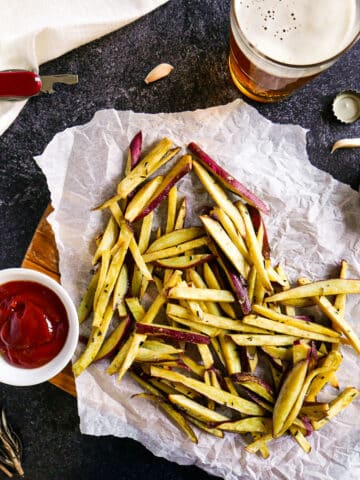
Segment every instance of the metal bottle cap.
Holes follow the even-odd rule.
[[[332,106],[335,117],[340,121],[347,124],[352,123],[356,121],[360,118],[360,93],[355,91],[345,91],[338,94],[335,98]]]

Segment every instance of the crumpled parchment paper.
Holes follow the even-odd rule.
[[[60,2],[44,0],[37,0],[35,9],[33,0],[13,0],[1,2],[0,28],[0,71],[22,69],[39,72],[39,65],[58,57],[73,49],[90,42],[118,29],[134,21],[168,1],[166,0],[123,0],[119,1],[109,0],[64,0]],[[15,101],[1,99],[0,106],[0,135],[10,126],[25,105],[27,100]],[[52,74],[71,73],[77,74],[77,71],[67,72],[54,72]]]
[[[113,194],[124,164],[129,143],[135,133],[142,129],[145,149],[164,136],[168,136],[177,144],[185,147],[191,140],[196,142],[236,177],[261,197],[271,208],[271,215],[265,219],[272,248],[273,261],[282,263],[293,282],[299,275],[316,280],[330,275],[337,276],[341,259],[346,259],[351,266],[350,277],[360,278],[360,209],[359,194],[309,163],[306,151],[306,131],[298,126],[273,124],[240,99],[228,105],[191,112],[152,115],[110,110],[99,111],[88,124],[71,128],[55,136],[46,149],[36,160],[46,175],[55,211],[49,219],[54,230],[59,251],[62,282],[77,304],[88,282],[95,235],[103,230],[107,213],[92,212],[92,208]],[[199,444],[195,445],[185,438],[159,410],[145,399],[130,397],[141,390],[127,375],[120,385],[105,373],[108,361],[104,360],[89,368],[76,381],[81,429],[85,434],[126,436],[138,440],[156,455],[181,464],[195,464],[210,473],[229,480],[242,479],[353,479],[360,479],[360,406],[357,400],[323,429],[309,437],[313,448],[310,454],[305,454],[291,438],[285,437],[270,443],[271,457],[265,460],[244,451],[245,440],[241,436],[229,433],[221,440],[199,431]],[[345,346],[343,363],[339,373],[341,390],[350,385],[360,387],[360,361],[352,350]],[[210,202],[191,174],[181,182],[180,194],[189,197],[192,211],[188,217],[192,223],[194,213]],[[347,303],[347,317],[359,333],[360,296],[352,296]],[[336,397],[336,392],[330,388],[325,395],[329,399]]]

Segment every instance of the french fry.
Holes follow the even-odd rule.
[[[198,344],[197,347],[203,363],[205,369],[209,369],[213,368],[214,364],[214,359],[210,349],[208,345],[204,344]]]
[[[302,404],[303,404],[306,393],[313,379],[319,375],[328,374],[335,370],[324,367],[323,366],[322,368],[318,368],[311,371],[307,376],[304,382],[296,400],[291,411],[285,421],[280,432],[278,434],[279,436],[284,433],[285,433],[288,428],[292,425],[301,409]]]
[[[92,309],[95,294],[99,277],[100,272],[98,269],[93,275],[89,283],[86,291],[82,298],[77,310],[78,318],[80,324],[85,321],[88,317]]]
[[[204,335],[175,327],[171,327],[166,325],[154,324],[155,323],[149,324],[145,323],[137,322],[135,328],[135,332],[142,334],[146,334],[154,336],[159,336],[163,338],[170,338],[179,341],[184,341],[189,343],[202,344],[210,344],[210,338]]]
[[[210,240],[207,236],[203,236],[192,240],[188,241],[175,246],[152,252],[145,253],[143,256],[144,261],[147,263],[157,261],[157,260],[174,256],[177,256],[189,250],[201,247],[209,244]]]
[[[299,299],[303,299],[309,297],[325,296],[343,294],[360,294],[360,280],[346,279],[337,279],[324,280],[311,283],[280,292],[266,298],[266,303],[279,302],[281,303],[285,301]]]
[[[143,219],[140,231],[138,245],[141,254],[145,253],[148,247],[151,235],[152,223],[153,225],[154,212],[153,211]]]
[[[245,243],[242,236],[238,233],[231,219],[222,208],[216,207],[212,210],[212,215],[217,219],[218,219],[224,229],[231,240],[239,251],[243,256],[248,263],[250,262],[250,257]]]
[[[255,453],[259,451],[261,449],[267,446],[267,442],[268,444],[272,439],[273,441],[273,437],[271,433],[268,433],[263,435],[259,438],[245,447],[245,450],[249,453]]]
[[[190,255],[185,255],[174,257],[160,259],[155,262],[157,266],[164,268],[171,269],[178,269],[182,270],[192,268],[196,266],[199,266],[206,262],[210,261],[214,259],[214,254],[192,254]]]
[[[187,326],[191,329],[202,333],[210,337],[210,339],[217,336],[221,334],[221,329],[213,327],[200,323],[198,323],[183,317],[174,315],[168,313],[167,316],[174,321],[179,324]]]
[[[137,164],[140,160],[141,159],[142,143],[142,133],[140,130],[133,138],[130,143],[128,153],[127,161],[125,167],[125,176],[127,176],[130,172]]]
[[[180,159],[170,171],[166,175],[163,180],[160,184],[147,204],[140,213],[136,216],[135,220],[138,220],[149,214],[152,211],[161,203],[164,198],[166,198],[169,192],[176,182],[177,182],[184,176],[191,171],[192,167],[192,159],[190,155],[183,155]]]
[[[181,357],[183,364],[187,366],[192,373],[201,378],[203,378],[206,370],[204,366],[200,365],[194,360],[192,358],[185,354],[184,353]]]
[[[254,334],[233,334],[229,335],[237,345],[244,346],[254,346],[273,345],[277,346],[292,345],[299,337],[288,335],[276,335]]]
[[[232,432],[241,433],[257,432],[264,433],[270,433],[272,430],[272,419],[265,417],[251,417],[232,422],[228,422],[222,423],[217,426],[220,430],[224,430]]]
[[[132,339],[131,335],[120,348],[118,352],[112,360],[106,371],[108,375],[112,375],[116,373],[124,362],[127,354],[131,345]]]
[[[93,299],[93,307],[95,311],[96,309],[97,304],[99,297],[99,296],[103,288],[110,263],[111,256],[111,252],[109,248],[108,250],[104,250],[102,253],[101,260],[101,264],[99,270],[99,275],[97,284]]]
[[[256,279],[256,270],[254,266],[254,264],[250,269],[247,280],[248,286],[248,293],[249,301],[251,305],[254,303],[254,298]]]
[[[163,163],[170,160],[173,155],[169,155],[169,151],[172,146],[172,141],[167,138],[164,138],[133,168],[131,170],[128,175],[123,178],[119,183],[117,187],[117,195],[125,199],[129,194],[132,191],[138,186],[147,178],[151,176]]]
[[[334,304],[335,309],[338,311],[340,316],[343,317],[345,316],[346,298],[346,294],[342,293],[344,294],[338,294],[335,299]],[[348,266],[347,262],[343,259],[341,263],[341,268],[339,278],[342,279],[346,279],[347,272]]]
[[[197,161],[193,161],[193,169],[202,184],[211,197],[218,206],[224,210],[226,214],[230,217],[240,234],[244,237],[246,233],[245,232],[244,224],[241,216],[237,208],[233,204],[230,200],[225,192],[218,184],[211,175],[207,172],[205,168],[201,166]]]
[[[133,236],[130,240],[129,247],[129,249],[136,264],[143,276],[146,280],[151,281],[153,280],[152,275],[147,266],[145,262],[137,244]]]
[[[174,230],[178,230],[184,228],[185,222],[186,217],[187,207],[186,197],[184,197],[179,208],[175,222],[174,226]]]
[[[310,453],[311,451],[311,446],[307,440],[306,439],[302,432],[295,427],[291,426],[289,430],[291,434],[299,445],[304,451],[306,453]]]
[[[261,282],[258,275],[256,274],[254,289],[253,299],[253,303],[258,304],[262,304],[264,300],[266,292],[266,291]]]
[[[262,253],[256,237],[249,213],[245,205],[240,202],[237,202],[236,205],[242,217],[245,226],[246,232],[246,239],[247,245],[249,252],[250,257],[256,269],[258,277],[266,291],[270,292],[274,291],[270,281],[266,270],[264,265],[264,261]]]
[[[132,233],[129,229],[125,227],[123,231],[123,241],[119,248],[114,255],[109,266],[108,272],[103,286],[99,295],[99,296],[94,313],[93,326],[96,327],[100,325],[102,317],[104,313],[109,301],[119,274],[121,267],[124,261],[127,250],[131,239]]]
[[[265,259],[265,267],[271,282],[277,283],[285,289],[288,284],[287,280],[285,279],[273,268],[269,259]]]
[[[118,278],[114,287],[113,296],[113,308],[114,310],[118,309],[119,316],[126,316],[127,313],[124,300],[128,290],[129,281],[128,276],[128,269],[126,264],[124,263],[121,268],[119,274]]]
[[[259,359],[257,350],[256,346],[249,346],[245,347],[245,352],[247,360],[249,364],[250,372],[252,373],[256,370],[258,363]]]
[[[302,406],[300,412],[299,411],[299,416],[306,416],[312,420],[318,420],[323,418],[327,416],[327,413],[329,409],[329,404],[327,403],[314,402],[312,403],[306,403],[308,404]]]
[[[304,384],[308,368],[308,360],[304,360],[295,364],[285,379],[281,388],[274,406],[273,415],[273,432],[274,438],[279,437],[283,430],[285,422],[292,411],[298,397]]]
[[[329,403],[329,408],[327,412],[327,416],[323,419],[317,421],[313,421],[312,423],[314,430],[318,430],[323,427],[342,410],[352,402],[359,394],[359,390],[353,387],[347,387],[341,394]]]
[[[291,361],[293,356],[292,348],[279,347],[275,346],[267,345],[261,346],[261,350],[267,354],[272,358],[278,359],[282,361]]]
[[[188,283],[192,282],[196,288],[205,289],[208,287],[201,275],[194,269],[189,269],[187,273],[189,277]],[[219,305],[213,301],[202,302],[203,307],[201,308],[206,312],[211,313],[215,315],[221,315],[220,306],[226,304],[220,302]],[[217,287],[214,288],[218,289]],[[209,287],[212,288],[214,287]]]
[[[152,212],[143,219],[140,231],[138,243],[139,251],[141,255],[143,254],[148,247],[150,239],[154,213]],[[141,299],[144,293],[141,289],[146,290],[149,280],[144,279],[141,272],[138,268],[134,268],[134,270],[131,285],[131,291],[133,296],[137,296],[140,294]],[[148,265],[147,268],[151,275],[153,269],[152,265]]]
[[[151,375],[155,377],[167,379],[173,382],[180,383],[194,390],[219,404],[226,406],[241,413],[252,415],[263,415],[263,409],[251,401],[247,400],[211,386],[205,385],[203,382],[187,377],[176,372],[164,370],[157,367],[151,367]]]
[[[138,298],[130,297],[131,298],[126,298],[126,304],[135,320],[135,321],[140,322],[144,317],[146,312],[140,303]]]
[[[232,375],[238,372],[241,372],[241,360],[239,355],[237,346],[234,342],[231,337],[224,335],[220,335],[219,340],[221,348],[222,353],[228,373]]]
[[[238,396],[239,394],[235,386],[235,384],[231,378],[229,377],[224,377],[224,382],[229,392],[233,394]]]
[[[271,257],[271,251],[267,233],[263,219],[260,211],[261,209],[255,207],[249,204],[247,206],[251,219],[252,223],[260,245],[261,245],[263,257],[264,257],[265,261],[269,261]]]
[[[112,248],[115,243],[118,236],[119,229],[115,219],[111,216],[108,221],[107,225],[101,239],[93,258],[92,263],[94,265],[97,263],[103,252]]]
[[[173,231],[174,229],[176,217],[177,195],[177,188],[175,184],[170,190],[168,196],[168,200],[167,219],[166,223],[165,234]]]
[[[264,306],[256,304],[252,306],[252,310],[262,316],[275,321],[307,331],[335,337],[339,337],[339,333],[335,331],[320,324],[313,322],[306,321],[299,318],[294,318],[284,314],[278,313],[271,309]]]
[[[212,269],[207,262],[203,265],[203,269],[204,279],[206,283],[205,286],[206,288],[217,289],[222,289],[220,284],[217,278]],[[228,316],[232,318],[236,318],[236,315],[234,310],[231,304],[227,303],[219,303],[220,307]],[[209,312],[212,313],[214,312]]]
[[[264,328],[268,330],[287,335],[290,335],[302,338],[306,338],[314,340],[335,343],[339,343],[340,340],[338,335],[336,336],[331,336],[318,333],[311,331],[304,330],[290,325],[267,319],[267,318],[254,315],[249,315],[243,318],[243,322],[248,325],[257,326]]]
[[[168,303],[166,308],[167,314],[177,316],[187,319],[191,320],[196,323],[205,324],[209,326],[226,330],[230,330],[243,332],[254,333],[267,333],[265,329],[253,327],[245,325],[242,321],[226,317],[210,314],[203,312],[201,314],[196,314],[181,306],[172,303]]]
[[[150,378],[149,381],[151,383],[155,386],[169,395],[170,394],[175,394],[179,393],[185,396],[194,400],[197,400],[201,397],[198,393],[187,387],[180,384],[173,384],[166,380],[154,378]]]
[[[285,272],[281,264],[280,264],[275,267],[275,270],[280,277],[282,278],[283,284],[283,290],[289,290],[291,287]],[[293,306],[289,305],[285,305],[285,311],[286,315],[291,316],[295,316],[296,314],[295,309]]]
[[[207,289],[203,289],[187,287],[174,287],[169,290],[167,294],[168,298],[201,301],[229,302],[234,302],[235,298],[231,292],[227,290]]]
[[[210,249],[216,252],[218,262],[226,276],[229,284],[233,292],[237,302],[240,304],[243,314],[248,314],[251,310],[251,306],[249,300],[246,282],[244,278],[222,254],[215,249],[213,245],[210,245]]]
[[[314,295],[315,302],[316,302],[322,311],[347,338],[355,350],[360,354],[360,340],[356,333],[350,324],[341,316],[339,312],[324,295],[329,295],[329,292],[324,294],[320,294],[320,296]],[[335,279],[329,287],[323,287],[326,291],[331,288],[336,288],[331,285],[339,285],[338,290],[338,294],[345,293],[342,289],[345,289],[349,282],[354,291],[348,293],[356,293],[355,283],[358,283],[360,289],[360,281],[354,280]],[[300,279],[301,281],[307,282],[302,286],[296,288],[303,288],[310,287],[315,284],[308,284],[306,279]]]
[[[191,227],[187,228],[184,228],[169,232],[161,236],[154,241],[149,247],[145,253],[151,253],[162,250],[170,248],[195,239],[200,237],[204,235],[204,230],[200,227]]]
[[[172,403],[185,412],[189,415],[198,419],[203,422],[209,422],[214,423],[225,422],[229,421],[229,418],[222,414],[216,412],[190,399],[183,395],[177,394],[170,394],[168,398]]]
[[[235,382],[252,391],[271,403],[274,403],[275,399],[274,398],[273,391],[270,385],[262,379],[254,375],[246,373],[232,373],[232,378]]]
[[[269,458],[270,454],[270,452],[266,444],[263,444],[259,449],[260,452],[263,458],[265,459]],[[251,434],[254,440],[255,441],[259,440],[262,436],[262,434],[257,432],[252,432],[252,434]]]
[[[141,346],[138,350],[138,351],[134,360],[136,362],[144,363],[149,362],[153,363],[171,361],[178,359],[175,357],[171,354],[158,352],[142,347]]]
[[[144,342],[143,347],[149,350],[152,350],[159,353],[172,354],[179,354],[184,352],[184,350],[183,349],[175,348],[174,346],[164,342],[165,341],[151,340],[148,339]]]
[[[84,351],[73,365],[72,370],[76,377],[80,375],[94,360],[97,354],[100,349],[103,342],[112,318],[113,316],[113,311],[111,305],[108,305],[105,313],[101,323],[99,326],[93,326],[87,345],[86,349]]]
[[[157,176],[144,185],[141,190],[137,192],[128,204],[125,213],[125,219],[130,222],[133,222],[137,217],[144,209],[158,188],[161,184],[163,180],[163,176]]]
[[[335,297],[334,303],[334,307],[338,312],[340,317],[345,318],[346,308],[346,294],[340,294]],[[347,275],[348,265],[346,261],[342,259],[339,278],[345,279]],[[335,388],[339,388],[339,382],[336,376],[335,372],[330,379],[330,384]],[[339,351],[339,345],[332,345],[332,351]],[[340,330],[334,323],[332,327],[336,330]]]
[[[309,388],[306,397],[306,402],[313,402],[316,400],[316,396],[319,394],[322,389],[330,379],[328,375],[323,375],[315,379],[314,379]],[[342,355],[337,351],[331,351],[325,358],[321,363],[323,367],[330,368],[334,373],[338,369],[342,361]]]
[[[120,367],[118,373],[118,381],[119,383],[128,369],[129,369],[137,355],[140,345],[144,342],[147,336],[146,334],[141,334],[133,333],[130,339],[130,343],[128,348],[126,357]],[[166,300],[164,296],[161,294],[156,297],[156,298],[148,310],[145,314],[142,319],[142,323],[152,323],[155,318],[164,304]]]
[[[131,323],[129,316],[126,317],[122,318],[121,317],[120,322],[117,326],[112,332],[105,340],[101,346],[94,360],[97,361],[101,359],[109,357],[113,353],[114,353],[124,339],[130,329]]]
[[[222,366],[225,366],[225,361],[222,352],[220,344],[218,338],[212,337],[210,342],[213,349]]]
[[[205,215],[201,215],[200,218],[209,236],[212,237],[215,242],[225,254],[230,261],[243,277],[247,278],[247,265],[245,260],[243,256],[222,227],[220,223],[210,217]]]
[[[200,429],[216,437],[220,438],[224,438],[224,434],[223,431],[213,427],[209,427],[208,425],[193,417],[186,414],[185,416],[189,422],[193,424]]]
[[[124,362],[127,354],[131,345],[133,341],[133,337],[131,335],[127,340],[122,346],[119,351],[114,358],[107,369],[107,374],[112,375],[116,373]],[[141,321],[144,317],[146,312],[142,306],[137,298],[126,298],[126,303],[132,315],[136,321]]]

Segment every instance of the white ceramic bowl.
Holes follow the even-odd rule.
[[[49,362],[40,367],[30,369],[13,366],[0,354],[0,383],[4,383],[15,386],[26,386],[35,385],[49,380],[63,370],[70,360],[75,351],[78,342],[79,330],[79,326],[76,308],[69,295],[61,285],[49,276],[31,269],[19,268],[0,270],[0,285],[13,281],[29,281],[38,283],[47,287],[55,293],[63,303],[68,317],[69,327],[67,337],[64,345],[60,352]]]

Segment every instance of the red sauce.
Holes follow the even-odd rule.
[[[13,365],[25,368],[35,368],[43,365],[55,357],[61,350],[65,342],[68,331],[69,325],[65,307],[56,294],[46,287],[34,282],[24,281],[13,281],[0,286],[0,353],[4,354],[8,361]]]

